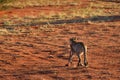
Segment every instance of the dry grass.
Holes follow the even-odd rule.
[[[70,0],[23,0],[25,1],[21,0],[14,0],[16,1],[12,1],[8,3],[4,3],[3,5],[4,7],[8,7],[21,8],[29,7],[42,6],[48,6],[55,5],[59,6],[60,5],[76,5],[80,2],[77,0],[73,1],[75,0],[68,1]]]
[[[105,16],[120,15],[120,10],[118,12],[118,8],[119,10],[120,8],[120,3],[106,2],[98,1],[96,2],[92,1],[85,7],[83,7],[77,8],[73,6],[72,8],[65,10],[67,11],[57,13],[51,12],[48,14],[47,15],[43,13],[39,13],[38,12],[39,16],[29,15],[31,16],[26,15],[26,16],[21,18],[21,17],[18,16],[20,15],[15,15],[11,18],[6,17],[9,15],[4,15],[0,20],[1,21],[3,21],[4,25],[20,25],[18,24],[25,25],[29,25],[38,23],[42,22],[46,22],[47,23],[52,22],[58,20],[68,20],[76,18],[89,18],[87,17],[93,18],[97,18],[97,16]],[[13,7],[20,8],[28,7],[41,6],[56,5],[54,6],[58,5],[56,6],[63,5],[73,5],[78,6],[82,4],[82,2],[78,0],[70,0],[72,1],[66,0],[51,0],[47,1],[43,0],[26,0],[24,1],[20,0],[16,0],[16,1],[3,4],[3,6]]]

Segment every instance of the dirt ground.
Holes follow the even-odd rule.
[[[13,28],[16,30],[20,30],[24,31],[17,35],[17,34],[0,35],[0,80],[120,80],[120,27],[120,22],[118,19],[117,21],[113,21],[97,23],[72,23],[61,25],[55,25],[57,24],[48,27],[47,30],[39,30],[42,25],[24,27],[24,26]],[[69,38],[71,38],[72,37],[76,37],[77,41],[81,41],[85,43],[88,47],[87,58],[89,64],[88,67],[80,66],[81,67],[76,67],[77,61],[78,60],[76,56],[74,56],[72,65],[68,67],[64,65],[68,62],[69,50],[70,52],[69,45]],[[23,8],[22,10],[16,11],[16,14],[14,11],[1,11],[0,14],[8,14],[13,15],[15,14],[19,15],[20,11],[23,12],[24,10]],[[31,10],[31,9],[27,8],[28,12],[33,10],[37,10],[36,8]],[[45,12],[50,9],[46,8]],[[44,8],[40,10],[44,11]],[[55,10],[58,11],[58,9]],[[52,11],[52,6],[51,9]]]

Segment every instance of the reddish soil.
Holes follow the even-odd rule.
[[[31,16],[40,16],[40,14],[42,14],[46,15],[54,13],[55,14],[62,12],[68,11],[68,9],[70,9],[74,7],[77,9],[78,8],[79,10],[82,6],[83,8],[89,5],[88,2],[84,2],[86,3],[82,3],[76,6],[74,5],[75,6],[70,5],[72,6],[68,5],[70,6],[66,5],[55,6],[51,6],[37,7],[29,7],[21,9],[17,8],[19,9],[14,9],[3,11],[5,10],[1,11],[0,12],[0,17],[5,17],[3,16],[12,17],[17,16],[22,17],[29,16],[33,15]]]
[[[120,28],[120,21],[116,21],[112,22],[92,23],[75,23],[60,25],[48,26],[48,30],[39,31],[41,30],[39,30],[42,25],[37,26],[23,27],[22,26],[18,29],[25,31],[18,35],[11,35],[13,34],[5,35],[0,35],[0,80],[120,80]],[[69,38],[71,38],[72,37],[77,37],[77,41],[81,41],[83,42],[87,45],[88,49],[87,55],[89,66],[87,67],[82,66],[78,67],[76,67],[77,60],[78,60],[76,56],[75,55],[73,59],[73,63],[71,66],[67,67],[64,65],[67,63],[69,54]],[[2,11],[0,14],[8,14],[12,15],[10,10],[10,13],[6,11]],[[13,10],[12,13],[19,15],[20,15],[17,10]],[[64,11],[61,9],[56,9],[56,11]],[[24,8],[19,11],[24,12]],[[31,12],[31,9],[25,9],[25,11],[30,10]],[[47,8],[46,10],[42,10],[47,12]],[[13,12],[16,11],[15,13]]]
[[[104,22],[106,23],[94,24],[70,24],[63,26],[57,26],[50,28],[56,30],[51,32],[47,31],[38,32],[36,28],[29,27],[27,30],[29,30],[32,28],[33,33],[31,34],[25,33],[17,36],[13,35],[0,36],[0,80],[119,80],[120,78],[120,44],[120,39],[119,41],[120,36],[119,31],[120,33],[120,28],[119,22],[108,22],[110,23]],[[65,65],[67,62],[69,54],[69,46],[68,48],[69,42],[69,38],[74,37],[76,36],[78,39],[78,41],[83,41],[88,47],[88,53],[87,51],[89,65],[86,69],[86,67],[76,67],[77,58],[75,56],[73,59],[74,62],[72,66],[66,67]],[[117,24],[112,26],[111,25],[111,24]],[[26,29],[26,28],[23,27],[23,29]]]

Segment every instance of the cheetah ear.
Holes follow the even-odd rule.
[[[76,38],[76,40],[79,40],[79,38]]]
[[[74,37],[71,39],[75,40],[78,38]]]
[[[71,39],[76,40],[76,37],[72,37]]]

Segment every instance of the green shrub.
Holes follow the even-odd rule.
[[[5,5],[3,4],[10,3],[15,1],[17,0],[0,0],[0,10],[5,10],[11,8],[10,6]]]
[[[16,0],[0,0],[0,3],[6,3],[11,2]]]

